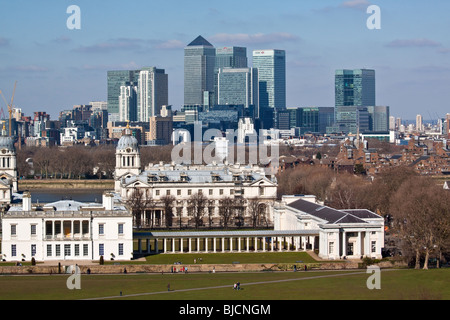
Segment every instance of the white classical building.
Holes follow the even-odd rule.
[[[82,203],[70,200],[64,200],[40,206],[32,206],[30,193],[24,193],[22,205],[12,206],[2,217],[2,261],[29,261],[33,258],[37,261],[60,260],[99,260],[102,255],[105,260],[131,260],[133,249],[133,239],[132,216],[126,208],[115,203],[113,194],[107,192],[103,196],[103,204]]]
[[[246,165],[218,163],[206,165],[193,165],[169,163],[149,164],[141,171],[140,153],[137,140],[126,130],[124,135],[120,138],[116,151],[115,190],[120,196],[123,202],[131,199],[135,191],[141,192],[145,199],[153,199],[156,203],[156,207],[142,215],[152,215],[152,217],[143,216],[140,221],[155,221],[154,216],[161,217],[156,219],[160,225],[163,225],[162,200],[163,196],[174,196],[176,200],[174,205],[177,215],[181,214],[181,219],[187,220],[188,216],[188,203],[194,194],[201,193],[207,198],[209,208],[213,211],[212,215],[217,219],[219,215],[220,201],[226,198],[240,199],[245,202],[251,199],[257,199],[260,203],[268,218],[270,223],[272,222],[272,208],[277,195],[277,184],[275,176],[266,174],[265,168],[254,165]]]
[[[306,247],[312,250],[317,249],[319,257],[325,259],[360,259],[361,257],[382,258],[382,249],[384,246],[384,219],[380,216],[366,209],[346,210],[337,210],[316,202],[315,196],[283,196],[282,201],[276,204],[274,210],[274,229],[286,231],[289,230],[308,230],[315,235],[304,238],[297,237],[294,241],[307,241]],[[304,244],[294,242],[294,246],[299,246],[303,247]]]

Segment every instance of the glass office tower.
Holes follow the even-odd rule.
[[[361,69],[350,70],[343,69],[335,71],[335,107],[346,106],[376,106],[375,95],[375,70]]]
[[[109,117],[109,121],[119,121],[119,95],[121,94],[120,89],[121,86],[136,85],[138,84],[140,70],[118,70],[114,71],[107,71],[107,106]]]
[[[228,68],[248,68],[247,49],[244,47],[236,47],[232,46],[230,47],[224,47],[216,48],[215,69],[215,79],[214,100],[214,104],[220,104],[218,100],[218,77],[219,69]]]
[[[258,74],[256,68],[219,68],[217,75],[217,91],[218,105],[244,105],[247,109],[252,105],[256,106],[258,103]]]
[[[259,85],[259,103],[260,109],[265,108],[286,109],[286,65],[285,50],[255,50],[253,53],[253,67],[258,69]]]
[[[139,74],[138,91],[138,106],[137,115],[138,121],[145,122],[149,121],[150,117],[153,117],[159,115],[163,105],[168,105],[168,75],[166,74],[164,69],[158,69],[154,67],[146,67],[148,68],[143,68]]]
[[[344,69],[340,69],[335,72],[335,109],[336,128],[339,132],[350,133],[355,133],[359,130],[361,133],[371,131],[370,124],[370,115],[367,107],[372,106],[376,106],[375,81],[375,71],[368,69],[356,69],[352,70]]]
[[[370,125],[369,123],[370,131],[375,132],[388,132],[390,128],[390,110],[389,106],[370,106],[368,107],[367,108],[369,113],[369,117]]]
[[[206,40],[202,36],[198,36],[195,40],[190,43],[184,50],[184,105],[204,105],[205,97],[207,98],[209,106],[211,106],[213,100],[214,84],[214,74],[216,51],[214,47]]]

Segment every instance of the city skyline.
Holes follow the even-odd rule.
[[[424,2],[412,1],[405,4],[382,1],[353,0],[347,1],[285,1],[280,5],[252,1],[242,2],[212,3],[201,1],[168,3],[135,1],[117,11],[117,1],[109,1],[107,7],[81,0],[76,3],[81,9],[81,30],[69,30],[66,25],[68,7],[73,4],[69,1],[51,2],[18,1],[4,4],[2,9],[8,13],[0,23],[0,88],[7,99],[11,98],[14,82],[18,82],[14,104],[26,114],[46,110],[55,120],[59,112],[90,101],[107,101],[107,70],[134,70],[149,66],[165,69],[169,77],[169,103],[179,110],[183,104],[183,49],[200,34],[215,47],[235,46],[247,48],[250,68],[253,64],[251,54],[253,50],[277,49],[286,51],[287,107],[334,106],[334,74],[337,69],[374,69],[377,74],[377,105],[389,105],[393,116],[411,120],[422,113],[425,121],[444,117],[448,110],[450,71],[450,42],[445,34],[450,25],[445,13],[450,9],[450,4],[444,1],[435,1],[431,7]],[[373,3],[381,8],[381,30],[370,30],[366,27],[367,7]],[[1,107],[7,114],[7,108],[2,101]]]

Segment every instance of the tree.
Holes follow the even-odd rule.
[[[394,230],[396,230],[403,241],[403,246],[409,247],[415,254],[415,269],[420,268],[420,259],[424,253],[424,269],[428,269],[428,262],[429,258],[432,253],[440,253],[448,240],[450,235],[450,201],[448,196],[442,188],[437,186],[431,178],[418,176],[409,178],[403,182],[391,199],[391,213],[394,223]]]
[[[263,205],[259,199],[257,198],[252,198],[247,201],[247,206],[253,229],[254,227],[255,229],[262,219],[263,210]]]
[[[221,226],[228,229],[228,225],[231,220],[232,217],[234,212],[234,199],[228,196],[219,200],[219,214],[221,222]]]
[[[366,194],[365,190],[368,183],[364,181],[362,177],[351,174],[345,173],[340,174],[336,175],[335,179],[328,190],[327,195],[327,205],[337,209],[357,209],[365,207],[365,203],[364,199]]]
[[[236,224],[239,228],[244,226],[245,220],[245,209],[244,200],[241,198],[235,198],[233,202],[234,206],[233,207],[234,212],[234,216],[236,220]]]
[[[395,193],[406,180],[413,177],[417,177],[417,173],[415,173],[413,169],[405,166],[399,166],[391,168],[385,169],[378,174],[369,188],[367,193],[371,195],[367,203],[367,208],[384,216],[390,213],[390,207],[392,202],[390,200],[391,196]]]
[[[160,198],[162,202],[164,210],[165,223],[167,228],[168,228],[172,226],[173,216],[174,216],[173,211],[174,207],[174,203],[176,199],[173,195],[165,195]]]
[[[198,192],[196,193],[191,195],[188,200],[188,212],[193,218],[195,226],[195,228],[198,228],[203,225],[203,218],[207,204],[208,199],[204,196],[202,192]]]
[[[146,196],[142,189],[134,188],[130,196],[126,202],[127,206],[129,207],[132,212],[134,225],[139,228],[142,226],[142,213],[149,209],[153,210],[155,206],[155,203],[153,199]],[[153,218],[151,222],[153,228]]]

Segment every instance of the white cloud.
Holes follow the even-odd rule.
[[[243,34],[245,33],[237,34],[231,34],[223,33],[217,34],[208,38],[213,42],[233,44],[247,45],[256,44],[265,44],[281,42],[292,41],[297,41],[301,38],[293,34],[280,32],[281,33],[262,34],[264,33],[250,34]]]
[[[185,47],[186,45],[182,42],[179,40],[167,40],[169,41],[161,42],[161,43],[156,45],[155,47],[158,49],[181,49]]]
[[[424,38],[418,38],[414,39],[399,39],[392,41],[385,46],[393,48],[416,47],[440,47],[442,43],[436,42],[436,41]]]
[[[365,0],[351,0],[341,3],[340,7],[344,8],[348,8],[360,10],[366,10],[371,4],[369,1]]]

